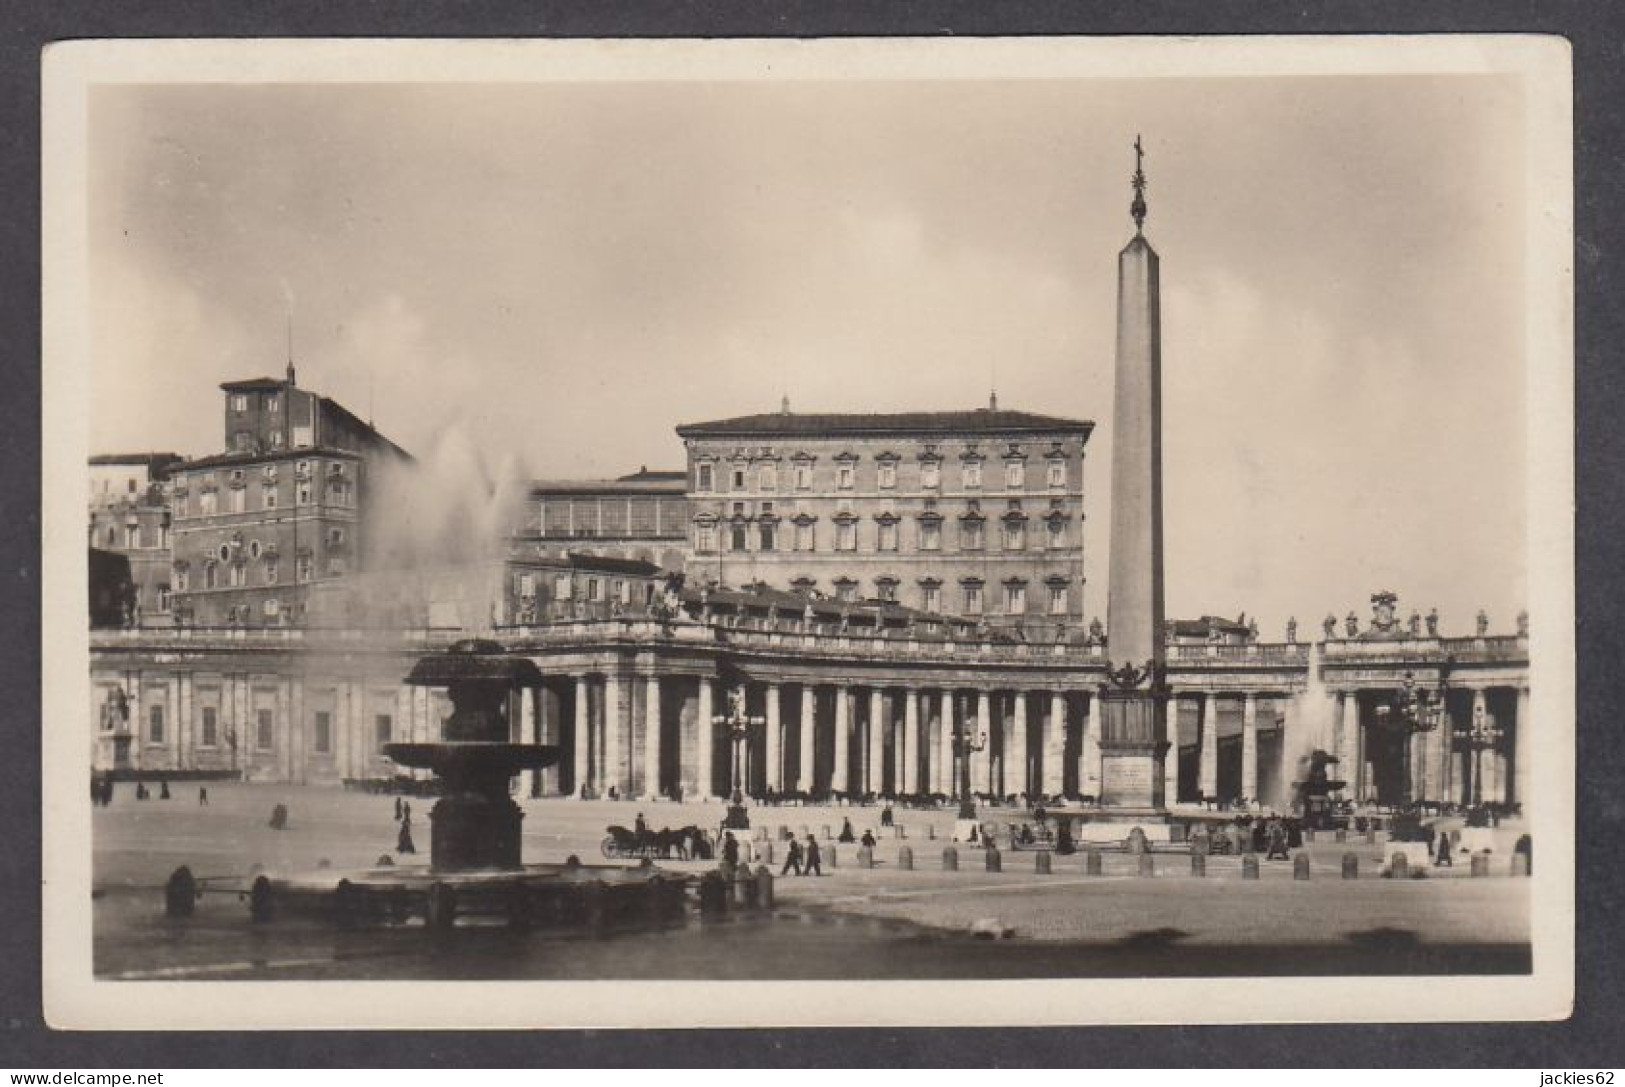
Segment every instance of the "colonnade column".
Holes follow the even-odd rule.
[[[714,695],[712,679],[703,676],[698,680],[696,744],[695,763],[697,780],[695,784],[700,797],[709,800],[716,796],[714,781]]]
[[[523,687],[519,689],[520,708],[520,743],[532,745],[540,743],[537,726],[537,689],[532,687]],[[532,769],[523,772],[521,776],[521,795],[525,797],[539,796],[540,770]]]
[[[1042,748],[1042,780],[1040,788],[1046,798],[1062,794],[1064,787],[1063,767],[1065,744],[1066,720],[1066,697],[1064,692],[1051,692],[1049,713],[1045,721]]]
[[[605,677],[602,713],[603,741],[603,788],[606,795],[612,787],[616,789],[617,795],[624,795],[626,790],[622,789],[623,779],[623,762],[620,725],[621,684],[617,676],[610,674]]]
[[[1526,817],[1530,815],[1529,804],[1529,792],[1533,769],[1531,762],[1533,736],[1529,718],[1530,692],[1529,687],[1519,687],[1517,691],[1513,726],[1514,730],[1514,791],[1511,800],[1523,807],[1523,812]]]
[[[1178,700],[1171,698],[1168,705],[1167,738],[1169,746],[1164,763],[1164,805],[1172,805],[1178,802],[1180,781],[1180,756]]]
[[[1094,703],[1086,697],[1083,702],[1080,718],[1080,742],[1079,747],[1081,763],[1078,774],[1078,790],[1081,795],[1099,797],[1101,785],[1101,758],[1099,746],[1099,723],[1093,711]],[[1171,804],[1176,797],[1177,783],[1174,791],[1168,793],[1166,802]],[[1177,749],[1167,762],[1177,768]],[[1165,783],[1167,778],[1165,768]]]
[[[810,684],[803,684],[801,690],[801,718],[799,738],[799,756],[797,786],[799,791],[810,793],[815,787],[814,767],[815,759],[816,697],[816,687]]]
[[[905,703],[904,740],[902,758],[901,787],[904,794],[911,795],[919,793],[920,741],[920,692],[911,688],[904,693]]]
[[[971,731],[982,743],[982,749],[976,753],[972,759],[971,786],[973,794],[979,790],[992,792],[990,770],[991,761],[990,752],[993,731],[991,709],[991,693],[984,690],[978,693],[975,726]]]
[[[1217,799],[1218,790],[1217,779],[1217,733],[1218,699],[1216,694],[1200,692],[1198,696],[1200,731],[1199,788],[1203,801]]]
[[[1256,694],[1249,692],[1244,695],[1243,709],[1242,758],[1242,776],[1241,789],[1243,797],[1251,804],[1259,801],[1258,762],[1257,701]]]
[[[575,681],[573,762],[573,786],[578,797],[583,785],[589,784],[590,754],[592,741],[589,685],[586,677],[578,676]]]
[[[765,749],[766,764],[765,787],[774,792],[783,792],[783,748],[780,732],[780,686],[769,682],[765,687],[765,726],[766,732]]]
[[[645,689],[643,739],[643,797],[651,801],[662,797],[661,780],[662,746],[661,683],[659,676],[646,677]]]
[[[938,725],[937,750],[932,769],[933,792],[952,797],[956,790],[953,743],[955,712],[955,700],[952,691],[944,689],[938,692]]]
[[[832,769],[830,789],[834,792],[849,793],[850,734],[849,710],[850,690],[843,685],[835,688],[835,707],[834,764]]]
[[[1005,746],[1005,759],[1004,792],[1020,794],[1029,792],[1028,730],[1027,723],[1027,694],[1023,691],[1016,691],[1014,697],[1012,728],[1007,732]]]
[[[1344,795],[1350,799],[1359,799],[1359,783],[1363,776],[1359,762],[1360,754],[1359,733],[1359,712],[1357,695],[1341,691],[1337,693],[1336,716],[1339,748],[1338,752],[1340,775],[1345,782]]]
[[[879,688],[871,688],[869,701],[864,766],[860,791],[879,793],[883,791],[885,693]]]

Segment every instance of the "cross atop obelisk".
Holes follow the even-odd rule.
[[[1137,235],[1143,231],[1143,223],[1147,213],[1147,207],[1144,196],[1147,183],[1143,168],[1144,153],[1140,137],[1137,133],[1133,146],[1136,156],[1136,168],[1131,181],[1134,191],[1134,196],[1131,206],[1131,215],[1135,221]]]

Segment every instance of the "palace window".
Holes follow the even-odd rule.
[[[587,600],[590,602],[598,602],[601,598],[601,591],[599,578],[589,578],[587,581]]]
[[[980,519],[973,518],[961,521],[961,550],[974,551],[982,550],[984,546],[984,522]]]
[[[746,489],[746,470],[743,468],[735,468],[732,472],[732,486],[735,491]]]
[[[716,529],[714,525],[709,523],[703,523],[696,526],[695,534],[696,548],[699,552],[705,553],[714,552],[717,546]]]
[[[857,538],[856,523],[851,521],[837,522],[836,529],[836,551],[857,551]]]
[[[776,464],[766,463],[759,468],[758,477],[758,487],[765,491],[775,490],[777,485],[777,473]]]
[[[1063,584],[1052,584],[1048,586],[1049,606],[1049,614],[1054,615],[1063,615],[1067,612],[1068,598],[1068,587]]]
[[[815,550],[815,537],[814,524],[810,521],[796,523],[794,530],[794,547],[796,551],[810,552]]]
[[[217,746],[218,738],[218,723],[216,707],[210,706],[202,707],[201,733],[200,746],[211,748]]]
[[[856,601],[857,582],[847,578],[841,578],[836,580],[835,584],[837,600],[844,602],[852,602]]]
[[[748,549],[747,536],[747,528],[742,522],[731,525],[730,536],[730,550],[736,552],[744,552]]]
[[[229,583],[231,587],[241,587],[245,585],[246,581],[246,575],[245,564],[241,562],[230,564],[229,571]]]
[[[971,582],[963,584],[963,613],[971,615],[977,615],[983,612],[983,586],[979,583]]]
[[[813,474],[811,466],[807,464],[798,464],[795,468],[795,484],[798,490],[811,490]]]
[[[535,575],[527,572],[519,575],[517,581],[517,595],[523,599],[533,598],[536,592]]]
[[[923,520],[920,524],[920,550],[925,551],[938,551],[941,547],[941,523],[937,520]]]
[[[331,749],[331,715],[327,710],[314,712],[313,733],[313,746],[316,753],[323,754],[329,753]]]
[[[1020,460],[1008,460],[1006,464],[1006,486],[1010,488],[1020,488],[1024,486],[1025,478],[1025,463]]]
[[[776,550],[776,539],[775,524],[768,522],[761,522],[759,526],[759,550],[763,552],[771,552]]]
[[[246,487],[233,487],[230,491],[230,512],[237,513],[246,512]]]
[[[237,394],[232,396],[232,410],[236,412],[244,412],[248,410],[248,400],[247,395]]]
[[[215,515],[218,511],[217,491],[207,490],[200,493],[199,498],[199,513],[203,516]]]
[[[1026,545],[1025,522],[1017,520],[1010,520],[1003,523],[1003,546],[1005,550],[1024,550]]]
[[[928,612],[939,612],[941,607],[940,600],[940,584],[933,582],[922,583],[922,609]]]
[[[264,584],[271,585],[278,583],[279,579],[279,560],[275,556],[267,557],[264,563]]]
[[[888,460],[880,462],[878,469],[878,475],[877,484],[879,488],[890,489],[896,487],[896,463]]]
[[[297,484],[296,491],[296,505],[309,505],[312,500],[312,491],[309,483],[301,481]]]
[[[697,466],[697,474],[696,489],[702,492],[708,492],[712,490],[714,485],[714,473],[713,464],[703,463]]]
[[[1066,483],[1066,464],[1063,459],[1058,458],[1050,460],[1048,468],[1048,485],[1053,488],[1063,488]]]
[[[1026,596],[1025,585],[1020,583],[1008,583],[1005,587],[1005,610],[1008,614],[1015,615],[1024,614],[1026,610]]]
[[[962,467],[962,483],[965,488],[980,488],[982,484],[982,463],[978,460],[965,461]]]
[[[854,488],[855,476],[854,466],[848,463],[843,463],[837,466],[837,485],[839,489],[848,490]]]
[[[1046,527],[1047,545],[1050,550],[1061,549],[1066,546],[1066,526],[1064,520],[1058,517],[1048,521]]]
[[[273,620],[277,619],[280,613],[280,604],[277,598],[272,597],[265,600],[262,606],[262,613],[267,620]]]
[[[266,510],[276,509],[278,504],[278,491],[274,482],[262,483],[261,494],[262,508]]]
[[[204,589],[213,589],[217,587],[218,571],[217,564],[211,560],[204,564]]]
[[[568,601],[573,599],[573,581],[570,574],[560,574],[555,577],[554,599],[561,601]]]
[[[897,597],[897,589],[898,583],[897,579],[889,577],[876,578],[877,597],[882,601],[895,602]]]
[[[256,714],[256,748],[262,751],[271,751],[274,746],[274,715],[271,709],[257,709]]]
[[[375,718],[375,747],[381,751],[384,746],[392,741],[393,729],[392,715],[388,714],[377,714]]]
[[[312,555],[306,553],[298,556],[296,560],[296,580],[302,582],[311,580],[313,572]]]
[[[164,742],[164,709],[159,704],[149,707],[149,742],[156,744]]]
[[[941,475],[939,462],[933,460],[921,463],[921,484],[924,489],[939,489]]]
[[[162,613],[170,611],[171,593],[169,586],[160,584],[156,589],[156,602],[157,610]]]
[[[884,521],[879,523],[878,530],[878,541],[877,548],[881,551],[897,551],[899,534],[898,525],[895,521]]]

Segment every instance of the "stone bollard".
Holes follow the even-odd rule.
[[[1293,859],[1293,879],[1299,881],[1308,881],[1311,877],[1310,862],[1309,857],[1306,853],[1300,852]]]
[[[911,848],[907,846],[903,846],[899,850],[897,863],[899,870],[909,871],[913,869],[913,853]]]
[[[1243,880],[1259,880],[1259,863],[1256,854],[1248,854],[1243,856],[1241,870]]]
[[[942,853],[942,868],[946,871],[958,871],[958,852],[953,846],[945,847]]]
[[[1190,874],[1194,877],[1205,877],[1206,871],[1206,857],[1205,853],[1197,852],[1190,853]]]
[[[1339,844],[1344,844],[1347,840],[1347,829],[1339,828],[1334,831],[1334,841]]]
[[[832,869],[838,867],[838,851],[836,846],[832,845],[825,850],[824,855],[828,865]]]
[[[833,840],[833,836],[830,825],[822,825],[822,838],[827,841],[829,840]]]
[[[907,838],[906,829],[904,824],[899,823],[894,825],[893,829],[894,833],[893,836],[895,839],[902,840]]]
[[[1034,869],[1036,874],[1040,874],[1047,875],[1052,873],[1052,860],[1049,851],[1040,851],[1035,856]]]
[[[1342,858],[1341,865],[1342,878],[1346,880],[1358,879],[1359,858],[1355,853],[1345,853]]]
[[[1529,866],[1530,856],[1526,853],[1516,853],[1512,855],[1511,866],[1511,876],[1516,877],[1526,877],[1530,875]]]
[[[251,886],[249,898],[250,916],[255,923],[266,923],[273,919],[274,911],[273,895],[269,878],[263,875],[258,875]]]
[[[1100,876],[1102,872],[1102,855],[1100,851],[1093,848],[1084,850],[1085,868],[1085,874],[1089,876]]]
[[[1155,873],[1154,855],[1148,851],[1138,854],[1137,875],[1143,878],[1153,877]]]
[[[1395,852],[1392,856],[1390,862],[1390,873],[1393,878],[1408,878],[1408,858],[1403,852]]]
[[[985,852],[985,870],[989,872],[1002,872],[1002,856],[1000,852],[997,848],[990,847]]]
[[[1488,853],[1481,852],[1472,854],[1470,861],[1470,876],[1475,877],[1487,877],[1490,873],[1490,857]]]
[[[189,867],[183,865],[175,870],[168,879],[165,890],[165,912],[168,917],[188,917],[194,913],[197,890],[196,881]]]
[[[874,866],[874,851],[872,847],[864,846],[858,849],[857,855],[858,867],[861,869],[872,869]]]
[[[774,907],[774,877],[772,872],[767,866],[759,866],[756,873],[757,904],[764,909],[770,909]]]

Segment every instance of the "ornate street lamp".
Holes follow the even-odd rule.
[[[952,750],[958,762],[960,803],[958,820],[975,820],[976,808],[971,786],[971,759],[974,754],[985,749],[987,745],[987,735],[985,731],[975,738],[966,732],[963,720],[958,723],[952,738]]]
[[[732,745],[732,787],[731,804],[721,826],[730,829],[749,829],[750,823],[744,800],[743,747],[752,729],[766,726],[766,717],[747,715],[746,710],[745,688],[741,685],[731,689],[729,693],[729,712],[712,717],[713,724],[726,729]]]
[[[1431,733],[1439,729],[1445,719],[1448,688],[1448,675],[1454,659],[1447,657],[1440,667],[1437,682],[1430,688],[1418,683],[1413,671],[1407,670],[1403,675],[1400,687],[1395,692],[1393,702],[1377,706],[1377,715],[1387,724],[1397,709],[1398,726],[1403,728],[1407,738],[1418,733]]]

